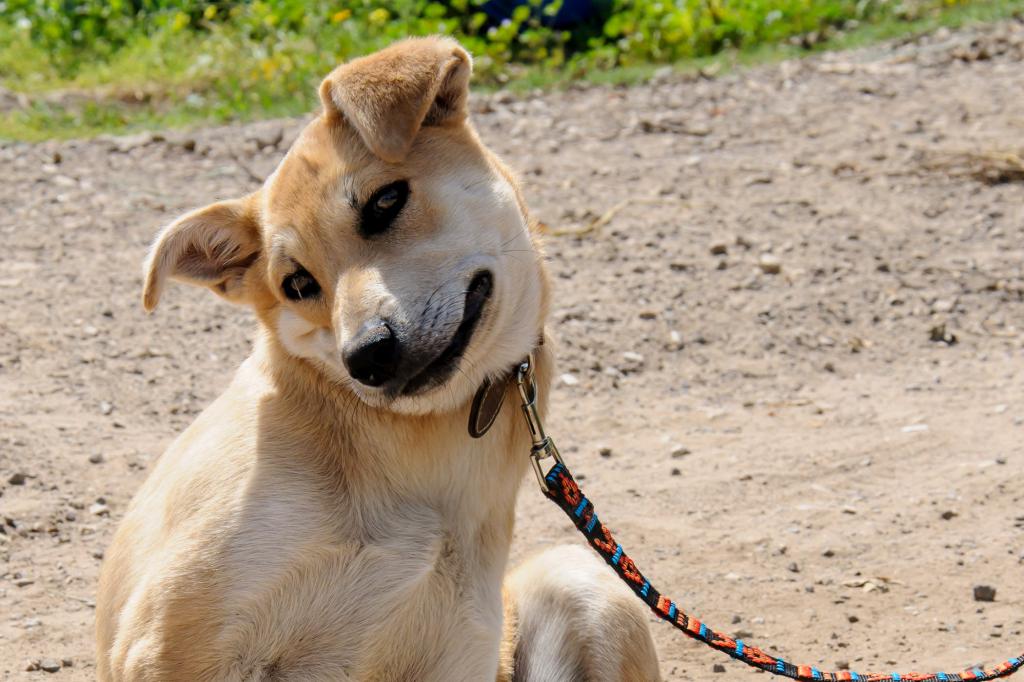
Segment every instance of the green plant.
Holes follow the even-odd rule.
[[[942,15],[953,6],[1024,8],[1024,0],[597,0],[596,20],[568,30],[555,30],[548,21],[566,0],[524,0],[504,22],[487,15],[483,0],[251,0],[0,0],[0,84],[33,100],[31,108],[0,112],[0,136],[24,135],[24,130],[58,130],[64,134],[149,122],[231,118],[306,110],[312,105],[318,80],[338,63],[410,35],[454,34],[475,56],[476,83],[495,84],[586,77],[619,68],[631,73],[651,63],[668,63],[759,46],[794,42],[798,49],[814,47],[855,27],[911,22]]]

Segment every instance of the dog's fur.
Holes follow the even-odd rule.
[[[154,309],[169,278],[196,283],[254,309],[261,325],[257,344],[227,390],[171,445],[131,504],[104,561],[97,602],[98,677],[102,680],[654,680],[659,673],[643,608],[606,568],[583,547],[556,548],[538,555],[503,580],[512,535],[515,499],[528,465],[530,441],[512,390],[492,429],[478,441],[467,436],[469,402],[484,379],[502,376],[533,350],[542,402],[552,373],[551,343],[541,344],[550,286],[521,193],[510,171],[480,143],[466,116],[471,57],[449,38],[407,40],[334,70],[319,89],[324,109],[304,130],[278,168],[256,193],[186,214],[161,232],[145,265],[144,307]],[[370,318],[385,317],[414,358],[436,357],[448,344],[465,311],[467,281],[483,268],[493,274],[493,293],[452,375],[412,395],[358,383],[346,369],[342,354]],[[360,235],[359,208],[376,189],[401,178],[412,188],[407,203],[387,233]],[[281,283],[300,265],[316,278],[322,291],[301,301],[285,298]]]

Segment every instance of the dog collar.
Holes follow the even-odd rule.
[[[496,380],[486,378],[475,394],[471,406],[468,425],[469,435],[473,438],[480,438],[486,434],[493,425],[502,408],[509,384],[515,380],[519,369],[523,363],[533,357],[533,350],[523,360],[519,362],[504,376]],[[537,343],[537,347],[544,345],[544,336],[540,333]]]
[[[511,372],[505,376],[497,380],[486,379],[477,391],[472,402],[469,419],[468,430],[471,437],[479,438],[485,435],[494,423],[502,407],[509,383],[515,372]]]

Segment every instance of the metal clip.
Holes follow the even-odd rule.
[[[554,441],[545,432],[539,414],[537,403],[537,389],[533,369],[533,357],[531,353],[518,367],[516,380],[521,400],[523,412],[531,435],[532,443],[530,457],[537,479],[542,491],[547,493],[548,487],[545,481],[545,472],[540,460],[552,458],[558,463],[563,463]]]

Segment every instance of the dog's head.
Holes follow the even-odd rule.
[[[471,58],[455,41],[438,38],[411,39],[338,67],[320,85],[323,112],[305,128],[274,173],[255,194],[193,211],[162,230],[145,264],[144,307],[154,309],[168,277],[206,286],[229,300],[253,306],[268,331],[290,355],[312,362],[329,381],[342,382],[368,404],[411,414],[450,409],[464,404],[485,378],[502,375],[535,346],[543,323],[546,283],[540,256],[530,233],[525,207],[511,174],[481,144],[466,117]]]

